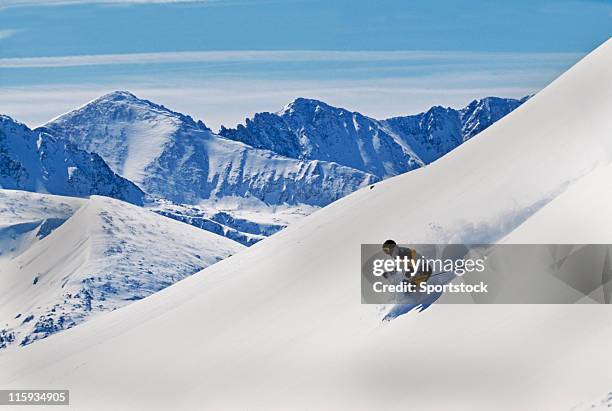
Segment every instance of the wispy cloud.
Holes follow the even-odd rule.
[[[102,3],[119,4],[123,3],[140,4],[172,3],[203,2],[213,2],[218,0],[3,0],[0,4],[3,7],[32,6],[43,6],[66,5],[72,5],[96,3],[100,4]]]
[[[51,6],[64,6],[90,4],[128,5],[164,4],[181,4],[196,3],[213,6],[247,4],[264,2],[268,2],[271,0],[0,0],[0,9],[16,7]]]
[[[528,59],[532,61],[543,61],[577,59],[580,53],[507,53],[473,52],[421,51],[330,51],[284,50],[273,51],[251,50],[243,51],[205,51],[114,54],[82,55],[51,57],[34,57],[0,58],[0,68],[39,68],[139,64],[176,63],[188,63],[192,62],[209,63],[248,62],[311,62],[315,61],[340,62],[373,62],[396,61],[451,60],[463,59],[472,61],[479,59],[513,61],[520,59]]]
[[[0,32],[0,40],[8,39],[8,38],[12,37],[16,34],[22,30],[16,29],[1,29]]]

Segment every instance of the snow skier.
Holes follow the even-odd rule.
[[[409,261],[409,267],[408,271],[403,271],[399,273],[387,273],[383,274],[383,278],[388,278],[395,274],[399,274],[402,278],[402,281],[406,281],[416,285],[417,287],[422,283],[428,280],[432,273],[431,269],[428,267],[419,267],[418,272],[415,272],[414,266],[414,262],[419,257],[416,250],[405,247],[400,247],[394,240],[390,239],[384,242],[382,248],[385,254],[393,258],[399,257],[401,259],[407,258]]]

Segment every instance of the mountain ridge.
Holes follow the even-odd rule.
[[[148,194],[178,203],[196,204],[200,201],[227,196],[252,196],[270,204],[302,204],[323,206],[359,188],[386,178],[419,168],[434,161],[509,113],[525,101],[492,97],[472,101],[469,105],[459,110],[437,106],[417,115],[377,120],[318,100],[299,97],[276,113],[258,113],[246,122],[247,126],[238,125],[236,129],[222,128],[216,135],[202,122],[125,91],[116,91],[100,97],[43,125],[37,130],[66,138],[82,149],[98,152],[116,173],[132,181]]]
[[[277,112],[260,112],[232,129],[222,126],[219,134],[227,138],[243,142],[258,148],[269,149],[287,156],[300,159],[316,159],[335,162],[374,174],[380,178],[385,178],[415,169],[434,161],[485,129],[524,103],[529,98],[516,99],[488,97],[470,102],[466,107],[459,109],[437,106],[419,114],[393,117],[382,120],[378,120],[354,111],[332,106],[320,100],[299,97]]]
[[[296,204],[325,205],[363,186],[379,180],[373,175],[335,163],[316,160],[299,160],[280,155],[272,151],[259,149],[215,134],[202,123],[126,92],[114,92],[97,99],[42,126],[39,130],[66,138],[84,149],[93,149],[104,158],[114,171],[134,182],[148,194],[179,203],[196,204],[203,200],[226,196],[255,197],[269,204]]]
[[[14,189],[80,197],[95,194],[109,196],[139,205],[143,204],[144,193],[128,180],[114,173],[98,154],[78,149],[77,146],[64,139],[54,137],[40,130],[33,130],[5,115],[0,115],[0,188]]]

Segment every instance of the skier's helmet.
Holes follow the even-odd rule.
[[[388,255],[391,255],[394,249],[397,244],[394,240],[390,239],[384,242],[382,248],[384,253]]]

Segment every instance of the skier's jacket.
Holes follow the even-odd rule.
[[[406,281],[410,282],[414,284],[418,287],[422,283],[427,281],[432,274],[431,268],[426,266],[420,266],[418,272],[415,272],[415,269],[413,263],[415,261],[420,257],[417,253],[416,250],[404,247],[397,246],[397,254],[402,260],[406,256],[410,261],[409,266],[409,270],[404,273]]]

